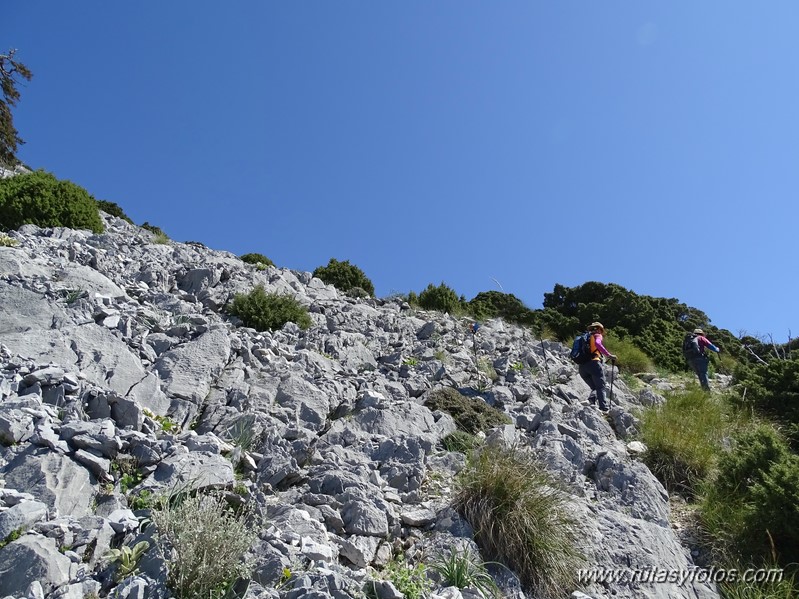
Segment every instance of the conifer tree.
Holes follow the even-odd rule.
[[[20,97],[17,87],[22,80],[30,81],[32,74],[29,69],[22,63],[15,59],[16,50],[12,49],[4,54],[0,54],[0,165],[13,166],[17,164],[16,152],[19,145],[24,143],[13,124],[11,108],[15,106]]]

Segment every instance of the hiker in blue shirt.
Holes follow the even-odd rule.
[[[683,343],[683,354],[689,364],[696,374],[703,389],[710,391],[708,376],[709,357],[706,353],[706,349],[719,353],[720,349],[709,341],[706,337],[704,332],[701,328],[697,328],[691,333],[687,335]]]

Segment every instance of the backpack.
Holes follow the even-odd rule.
[[[593,357],[590,346],[591,332],[586,332],[575,338],[570,355],[570,357],[575,364],[583,364],[589,362]]]
[[[686,360],[690,360],[701,355],[701,351],[699,347],[698,336],[693,334],[688,334],[684,339],[682,348],[683,354]]]

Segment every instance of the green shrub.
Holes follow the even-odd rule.
[[[447,387],[432,391],[424,404],[431,410],[440,410],[451,415],[459,429],[473,435],[480,431],[486,431],[496,426],[512,423],[511,419],[504,413],[486,404],[481,397],[472,398],[465,396],[455,389]]]
[[[462,297],[460,299],[454,290],[442,282],[439,286],[434,286],[431,282],[426,289],[419,294],[418,299],[418,303],[421,308],[427,310],[435,310],[455,315],[461,315],[465,310],[465,302]]]
[[[603,337],[603,343],[609,351],[617,356],[616,364],[621,373],[628,373],[653,372],[655,367],[651,359],[629,339],[625,338],[620,338],[612,332],[607,332]]]
[[[762,364],[739,368],[734,375],[734,383],[737,388],[743,390],[737,400],[738,405],[775,420],[783,426],[788,437],[795,450],[799,448],[799,356],[791,360],[773,360],[766,365]]]
[[[468,310],[476,319],[483,320],[499,317],[509,322],[518,324],[522,326],[533,326],[537,321],[536,313],[525,306],[523,302],[512,294],[494,291],[479,292],[473,299],[468,302]]]
[[[769,424],[760,424],[740,433],[734,437],[733,447],[723,453],[719,460],[717,477],[707,486],[701,509],[703,520],[713,535],[729,553],[731,559],[764,562],[773,557],[784,566],[794,561],[799,552],[799,456],[791,452],[789,446]]]
[[[385,566],[382,572],[382,579],[390,581],[399,592],[407,599],[424,599],[431,589],[431,582],[427,577],[424,564],[420,562],[413,566],[406,562],[403,555],[399,555]],[[367,583],[364,588],[367,597],[373,598],[377,596],[373,585]]]
[[[239,578],[249,575],[249,568],[242,558],[256,538],[256,527],[246,510],[234,510],[229,506],[221,492],[205,494],[199,493],[187,496],[176,492],[160,503],[152,510],[152,521],[157,526],[159,544],[169,557],[168,585],[179,599],[210,598],[224,598],[227,588]]]
[[[248,253],[241,256],[240,257],[241,260],[246,263],[256,265],[262,264],[268,266],[274,266],[273,262],[267,257],[262,254],[258,253]]]
[[[4,233],[0,233],[0,247],[15,247],[19,244],[17,240]]]
[[[475,539],[484,554],[503,563],[516,573],[524,586],[538,597],[554,598],[567,596],[576,586],[576,573],[584,558],[578,549],[581,529],[568,504],[568,496],[556,487],[556,483],[535,460],[531,453],[516,449],[486,447],[480,453],[472,455],[467,466],[458,477],[458,491],[453,505],[475,529]]]
[[[367,291],[360,287],[353,287],[347,291],[346,295],[353,298],[367,298],[371,296]]]
[[[159,227],[150,224],[149,222],[146,222],[141,225],[141,228],[151,232],[156,236],[161,237],[168,237],[164,231]]]
[[[665,404],[647,409],[641,416],[641,439],[648,448],[642,459],[668,490],[693,495],[714,466],[721,449],[723,439],[731,433],[735,425],[729,410],[722,397],[707,395],[696,385],[683,392],[667,394]]]
[[[259,285],[249,293],[236,295],[229,310],[230,314],[239,317],[246,326],[262,331],[279,329],[288,322],[293,322],[303,329],[309,328],[312,322],[306,308],[299,303],[294,297],[272,293],[266,293],[264,287]]]
[[[113,202],[102,200],[95,200],[96,203],[99,209],[112,216],[120,218],[131,224],[134,224],[132,220],[127,216],[119,205]]]
[[[365,291],[369,296],[374,296],[374,284],[369,280],[361,269],[347,261],[340,262],[332,257],[327,266],[320,266],[313,271],[313,276],[319,278],[324,282],[334,286],[341,291],[346,292],[354,288],[358,287]]]
[[[94,199],[85,189],[67,180],[58,180],[53,174],[40,170],[35,172],[16,176],[0,180],[0,227],[7,229],[16,229],[25,224],[32,224],[42,227],[67,227],[75,229],[88,229],[96,233],[103,232],[104,226]]]

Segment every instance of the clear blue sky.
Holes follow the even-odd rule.
[[[445,282],[469,299],[482,290],[505,290],[537,309],[556,283],[573,286],[592,280],[617,283],[640,294],[676,298],[707,313],[715,325],[737,332],[772,333],[778,342],[798,333],[796,257],[799,174],[799,5],[794,0],[673,2],[402,0],[206,1],[4,0],[0,24],[0,46],[18,48],[18,56],[34,73],[13,115],[25,142],[18,155],[24,162],[80,184],[96,197],[116,202],[136,221],[159,225],[176,241],[192,240],[236,253],[261,252],[280,266],[310,271],[334,257],[357,264],[373,281],[379,296]]]

